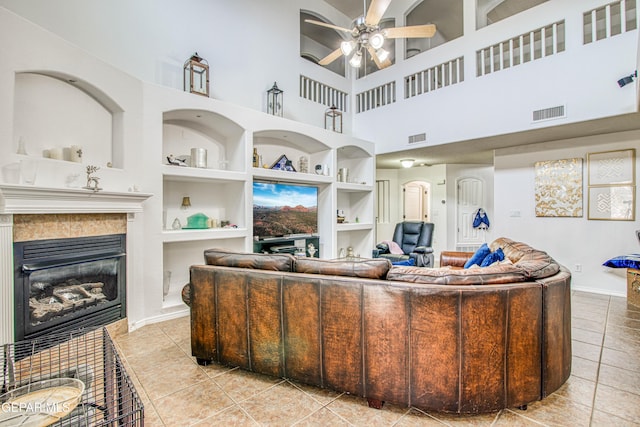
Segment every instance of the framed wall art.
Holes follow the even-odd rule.
[[[589,195],[588,218],[592,220],[614,220],[631,221],[635,220],[635,186],[629,185],[621,185],[619,186],[593,186],[589,187]]]
[[[635,221],[635,149],[620,150],[592,153],[588,153],[588,210],[588,219],[599,220],[612,220]]]
[[[609,185],[635,185],[635,149],[622,150],[592,153],[588,153],[588,186]]]
[[[535,213],[537,217],[583,217],[583,158],[578,158],[536,162],[534,166],[535,172]]]

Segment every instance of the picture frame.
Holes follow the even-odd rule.
[[[589,187],[588,219],[593,220],[635,221],[635,185],[610,185],[608,186],[593,186]]]
[[[589,153],[587,154],[588,170],[588,186],[614,185],[635,185],[635,149],[625,149],[612,151]]]
[[[534,163],[535,179],[535,211],[536,217],[583,217],[583,158],[571,158],[558,160],[540,161]]]
[[[271,165],[270,169],[275,170],[279,170],[292,172],[296,172],[296,170],[292,163],[287,157],[284,153]]]

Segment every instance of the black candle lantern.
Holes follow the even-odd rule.
[[[209,66],[207,61],[199,56],[196,51],[184,64],[184,90],[193,93],[209,97]]]
[[[267,91],[267,113],[278,116],[283,116],[283,91],[278,88],[275,81],[273,87]]]
[[[340,133],[342,133],[342,113],[334,104],[328,109],[326,110],[325,115],[325,129]]]

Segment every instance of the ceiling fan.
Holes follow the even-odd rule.
[[[319,61],[319,65],[328,65],[343,55],[347,57],[352,56],[348,63],[356,68],[360,67],[364,49],[368,52],[380,70],[391,65],[388,51],[383,48],[384,39],[407,38],[419,38],[432,37],[436,31],[435,25],[430,24],[382,29],[379,25],[381,19],[392,0],[372,0],[367,12],[366,7],[366,0],[363,0],[365,14],[356,19],[352,30],[312,19],[306,19],[305,22],[333,29],[351,34],[352,39],[341,43],[340,47]]]

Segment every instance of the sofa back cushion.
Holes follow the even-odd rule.
[[[220,249],[209,249],[204,252],[205,263],[209,265],[233,267],[264,270],[285,271],[289,272],[293,270],[295,259],[292,255],[288,254],[243,253]]]
[[[393,266],[387,275],[387,280],[415,283],[446,285],[473,285],[504,284],[522,282],[528,280],[525,274],[520,268],[508,262],[506,263],[497,263],[487,267],[473,267],[468,269],[452,268],[448,267],[432,268],[409,267]]]
[[[506,259],[508,259],[526,275],[527,280],[538,279],[548,277],[553,275],[560,271],[560,265],[550,256],[545,252],[534,248],[522,242],[517,242],[507,238],[501,237],[491,243],[490,248],[494,251],[500,248],[503,250]]]
[[[295,260],[294,272],[301,273],[345,276],[372,279],[385,279],[392,265],[388,259],[383,258],[367,259],[350,261],[342,260],[329,260],[313,258],[300,257]]]

